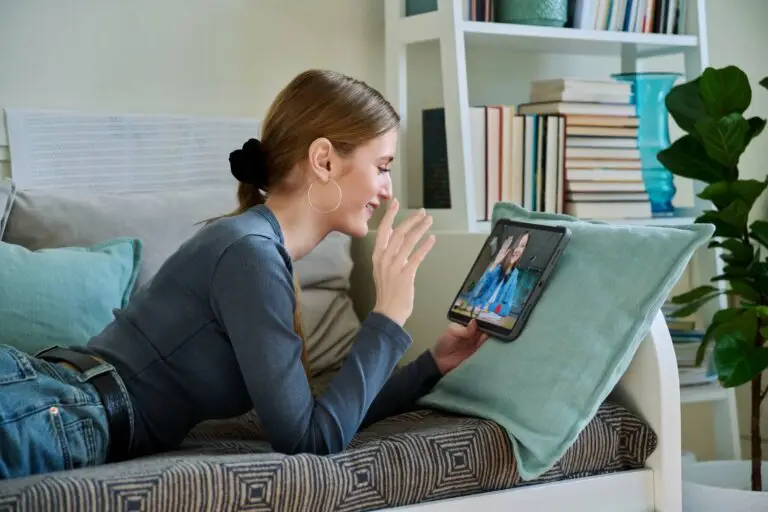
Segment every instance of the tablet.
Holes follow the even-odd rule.
[[[550,226],[507,220],[498,220],[486,241],[449,309],[448,320],[466,325],[473,319],[477,320],[478,328],[494,337],[509,341],[516,339],[525,327],[526,322],[543,292],[570,238],[570,231],[565,226]]]

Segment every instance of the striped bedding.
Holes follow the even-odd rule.
[[[269,447],[259,436],[258,421],[250,414],[231,420],[204,423],[195,430],[178,451],[122,463],[0,482],[0,511],[68,512],[115,511],[187,512],[192,511],[363,511],[404,505],[520,486],[640,468],[656,446],[657,438],[648,425],[623,407],[607,401],[559,463],[536,481],[523,482],[518,475],[508,436],[497,424],[489,421],[426,410],[411,412],[378,423],[359,433],[347,451],[331,456],[296,455],[291,457],[269,452]]]

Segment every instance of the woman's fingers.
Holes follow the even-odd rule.
[[[452,322],[449,325],[448,329],[453,336],[460,338],[466,338],[468,334],[469,325],[465,326],[461,324]],[[470,326],[474,320],[474,319],[470,321]]]
[[[390,203],[378,227],[377,232],[373,255],[375,259],[380,259],[389,244],[392,232],[393,232],[392,227],[397,213],[399,209],[399,203],[397,199],[393,199]]]
[[[416,271],[434,245],[435,241],[435,235],[429,235],[427,239],[425,239],[413,253],[404,266],[404,270],[411,276],[415,276]]]
[[[405,237],[421,220],[427,218],[426,212],[422,209],[413,213],[397,227],[393,229],[393,231],[387,246],[384,251],[383,259],[387,262],[392,262],[399,251]]]
[[[432,216],[427,216],[422,219],[406,234],[396,255],[396,264],[399,266],[403,266],[407,261],[417,243],[426,233],[432,224]]]

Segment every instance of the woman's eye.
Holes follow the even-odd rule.
[[[390,171],[391,170],[385,167],[378,167],[379,173],[380,174],[386,173]]]

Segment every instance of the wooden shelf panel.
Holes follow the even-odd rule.
[[[681,401],[682,404],[686,404],[724,400],[728,398],[728,391],[718,383],[681,387],[680,391]]]
[[[634,47],[639,53],[663,52],[670,53],[696,47],[698,43],[697,36],[687,36],[608,31],[599,31],[568,28],[540,27],[536,26],[478,22],[464,22],[463,26],[467,44],[505,44],[519,51],[587,55],[618,55],[624,45]]]
[[[640,53],[672,53],[695,49],[698,45],[698,37],[691,35],[650,34],[614,31],[601,31],[486,22],[464,21],[459,24],[459,29],[464,35],[468,45],[480,44],[503,45],[508,46],[516,51],[587,55],[618,55],[624,45],[633,47]],[[436,12],[402,18],[393,30],[402,44],[408,44],[437,39],[440,37],[440,17]]]

